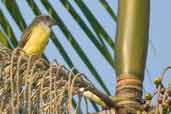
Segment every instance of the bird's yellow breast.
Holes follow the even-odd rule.
[[[23,50],[27,55],[31,55],[35,54],[38,55],[42,54],[42,52],[46,46],[48,41],[48,38],[50,34],[50,28],[47,26],[43,24],[38,24],[38,25],[34,27],[31,34],[30,35],[29,37],[28,35],[29,38],[23,49]]]

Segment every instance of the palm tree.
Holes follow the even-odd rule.
[[[129,113],[130,110],[134,109],[140,110],[139,107],[141,107],[140,101],[142,96],[142,84],[144,77],[144,72],[146,60],[148,43],[148,36],[149,14],[149,5],[150,0],[119,0],[118,16],[117,18],[115,14],[108,2],[104,0],[100,0],[98,1],[113,21],[113,23],[117,23],[116,44],[114,41],[114,36],[110,36],[95,16],[88,6],[85,1],[79,0],[73,0],[72,2],[67,0],[60,0],[60,2],[67,12],[80,27],[80,31],[84,32],[95,48],[95,49],[103,58],[112,69],[112,70],[116,70],[117,85],[116,88],[116,96],[112,97],[113,93],[106,86],[108,82],[104,82],[103,78],[108,78],[101,75],[91,61],[86,52],[80,44],[76,39],[78,39],[73,34],[66,23],[59,15],[55,8],[59,4],[53,5],[56,1],[51,2],[46,0],[41,0],[37,3],[36,0],[26,0],[25,2],[29,7],[35,16],[43,14],[41,8],[43,7],[56,21],[58,25],[58,28],[62,33],[67,42],[71,45],[74,51],[78,57],[88,70],[95,79],[98,85],[100,85],[101,91],[93,91],[96,96],[100,98],[104,97],[103,101],[99,101],[99,99],[95,99],[85,95],[85,96],[89,98],[93,108],[98,112],[100,111],[99,106],[97,106],[97,102],[106,108],[110,108],[115,105],[115,103],[119,104],[117,111],[121,114],[125,113],[125,114]],[[12,18],[10,21],[7,17],[8,17],[3,8],[0,8],[0,42],[5,46],[9,48],[15,48],[17,45],[18,37],[16,37],[16,32],[9,22],[12,20],[15,22],[18,28],[22,31],[27,27],[26,23],[27,19],[24,19],[22,11],[23,9],[16,0],[2,0],[0,3],[4,8],[9,13]],[[75,67],[73,60],[74,58],[70,57],[65,48],[65,44],[63,44],[56,32],[55,28],[50,37],[51,37],[52,45],[60,52],[60,56],[62,57],[69,69]],[[88,23],[83,19],[81,15],[76,8],[77,6],[88,22]],[[73,107],[76,107],[76,102],[73,98]],[[114,61],[113,57],[113,52],[115,52],[116,59]],[[49,59],[45,53],[43,57],[48,60]],[[76,72],[79,72],[78,67]],[[113,80],[115,79],[113,76]],[[119,107],[120,105],[123,107]]]

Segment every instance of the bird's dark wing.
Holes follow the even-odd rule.
[[[32,31],[30,27],[29,27],[25,30],[24,31],[19,42],[17,47],[22,48],[23,48],[29,39],[32,33]]]
[[[32,33],[32,31],[35,26],[37,26],[38,23],[35,21],[33,21],[30,25],[30,26],[25,29],[22,34],[19,42],[17,47],[21,48],[22,49],[25,45],[29,39]]]

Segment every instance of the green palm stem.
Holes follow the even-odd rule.
[[[118,19],[117,27],[116,44],[116,49],[115,53],[116,61],[116,73],[117,77],[116,96],[127,98],[126,99],[119,101],[118,105],[121,105],[134,106],[140,103],[136,100],[142,97],[142,84],[144,77],[144,71],[146,62],[148,43],[148,39],[149,17],[149,12],[150,0],[119,0]]]

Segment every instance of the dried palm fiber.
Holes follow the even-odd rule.
[[[72,96],[78,92],[79,88],[84,87],[85,89],[90,87],[93,88],[92,84],[85,80],[82,74],[75,74],[71,71],[67,70],[63,65],[57,64],[50,64],[42,58],[34,56],[29,56],[18,54],[18,50],[11,50],[0,46],[0,104],[0,113],[7,113],[14,114],[18,113],[25,114],[25,113],[30,114],[38,113],[43,114],[43,113],[48,114],[48,113],[57,114],[70,113],[71,109],[71,102]]]

